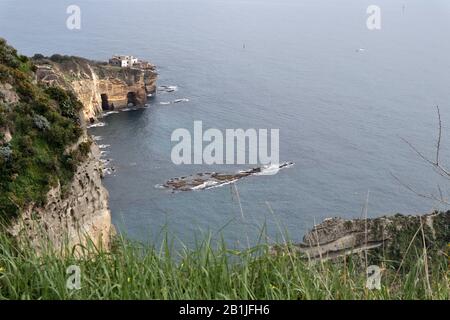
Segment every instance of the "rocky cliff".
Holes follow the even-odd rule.
[[[154,66],[150,65],[146,68],[123,68],[81,58],[75,57],[60,56],[56,57],[52,56],[51,58],[38,57],[33,60],[37,67],[36,77],[39,82],[49,85],[56,85],[73,91],[84,106],[83,112],[85,119],[91,119],[100,114],[102,110],[120,109],[129,105],[130,103],[137,106],[142,106],[146,103],[148,94],[153,94],[156,90],[156,86],[157,74]]]
[[[129,92],[136,92],[136,103],[143,101],[145,93],[153,90],[155,74],[150,70],[116,70],[104,65],[79,58],[65,58],[58,62],[43,57],[39,59],[42,65],[36,65],[35,61],[18,54],[16,50],[0,38],[0,221],[7,224],[7,229],[19,242],[27,241],[39,252],[43,247],[62,248],[78,250],[91,241],[98,248],[109,249],[111,236],[114,232],[108,204],[108,194],[101,181],[102,172],[98,149],[86,133],[85,119],[96,115],[102,108],[98,104],[100,93],[109,94],[111,101],[117,102],[118,107],[127,102],[125,98]]]
[[[111,217],[108,204],[108,192],[103,186],[101,180],[102,171],[99,159],[99,148],[92,143],[86,159],[78,166],[70,184],[63,187],[59,183],[48,192],[46,202],[43,206],[31,205],[24,211],[11,227],[11,233],[19,239],[31,240],[31,244],[37,251],[41,251],[51,243],[52,249],[60,250],[68,249],[80,252],[81,248],[91,243],[97,248],[109,249],[111,236],[116,232],[111,222]],[[79,143],[86,142],[87,136],[83,136]]]
[[[444,212],[435,212],[421,216],[417,215],[402,215],[386,216],[370,219],[359,219],[347,220],[340,218],[330,218],[315,226],[304,236],[303,243],[293,244],[290,249],[310,259],[333,259],[346,255],[370,251],[373,259],[381,258],[399,262],[408,250],[414,250],[423,251],[424,246],[429,253],[435,252],[441,255],[450,242],[450,211]],[[281,252],[288,247],[278,245],[271,248],[273,253]]]

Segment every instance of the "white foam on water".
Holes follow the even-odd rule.
[[[102,127],[106,126],[106,123],[102,122],[96,122],[98,123],[91,124],[86,127],[88,128]]]
[[[158,87],[158,90],[161,91],[178,91],[178,86],[174,85],[162,85]]]
[[[99,147],[99,149],[105,149],[110,147],[110,145],[108,144],[101,144],[97,147]]]
[[[185,98],[181,98],[183,99],[177,99],[173,101],[173,103],[188,102],[189,102],[189,99]]]
[[[289,163],[277,164],[273,164],[264,166],[261,168],[261,172],[256,173],[253,175],[273,175],[277,174],[280,170],[291,167],[295,164],[292,162]]]
[[[112,114],[116,114],[120,112],[118,111],[110,111],[103,113],[102,117],[106,117]]]
[[[106,166],[107,165],[111,162],[111,159],[100,159],[100,162],[104,165]]]
[[[200,190],[213,187],[217,185],[219,183],[216,181],[205,181],[205,182],[197,186],[191,188],[191,190]]]
[[[111,167],[107,167],[102,170],[102,171],[104,175],[111,175],[115,172],[115,168]]]
[[[102,136],[98,136],[92,135],[93,140],[95,141],[99,141],[103,140],[103,137]]]
[[[161,102],[158,104],[163,105],[169,105],[172,103],[170,102]]]
[[[205,189],[210,189],[215,188],[222,187],[226,185],[228,185],[234,183],[240,179],[235,179],[233,180],[227,181],[220,183],[219,183],[216,185],[210,186]]]

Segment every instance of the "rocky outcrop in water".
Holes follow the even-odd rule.
[[[157,74],[154,66],[150,65],[146,68],[124,68],[110,65],[77,57],[60,56],[58,59],[54,58],[45,58],[41,57],[33,59],[37,67],[36,75],[37,81],[49,85],[56,85],[73,91],[84,106],[83,112],[85,119],[96,118],[102,111],[127,107],[130,103],[137,106],[141,106],[145,105],[148,95],[156,92],[156,86]]]
[[[232,183],[244,178],[257,175],[271,175],[276,174],[279,170],[291,167],[295,163],[291,162],[287,162],[277,165],[257,167],[246,170],[242,170],[235,173],[222,173],[212,172],[198,173],[194,175],[172,178],[162,185],[155,186],[158,188],[170,189],[174,192],[181,191],[186,191],[205,190],[222,186]]]

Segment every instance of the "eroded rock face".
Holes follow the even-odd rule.
[[[59,63],[47,59],[35,61],[38,68],[36,74],[37,80],[48,85],[56,85],[73,91],[84,106],[83,114],[86,119],[94,118],[102,112],[102,97],[107,100],[108,108],[114,107],[116,110],[127,106],[129,102],[133,102],[138,106],[143,106],[147,100],[147,95],[156,92],[156,86],[157,74],[154,66],[145,69],[129,68],[122,68],[80,58],[73,57]]]
[[[3,102],[7,104],[12,105],[15,103],[19,102],[19,97],[18,95],[11,84],[7,83],[0,83],[0,102]],[[12,140],[12,136],[11,132],[8,127],[0,127],[0,143],[7,143],[11,141]]]
[[[0,101],[10,104],[13,104],[19,102],[19,97],[13,88],[11,84],[7,83],[0,83]]]
[[[50,242],[54,249],[62,249],[67,244],[72,248],[82,248],[78,245],[86,245],[88,241],[92,241],[97,248],[109,250],[111,237],[115,232],[111,219],[108,203],[108,191],[102,186],[101,179],[102,170],[99,160],[99,148],[93,143],[87,160],[78,167],[72,182],[64,193],[59,185],[51,190],[48,194],[48,199],[45,207],[38,207],[32,206],[23,212],[20,217],[12,224],[11,233],[20,240],[22,234],[38,251],[42,250],[42,245]]]
[[[382,247],[384,255],[393,259],[398,255],[404,254],[403,250],[415,242],[421,249],[423,245],[423,237],[428,245],[438,248],[443,247],[450,242],[450,211],[445,212],[437,212],[420,216],[404,215],[385,216],[372,219],[359,219],[347,220],[340,218],[330,218],[315,226],[303,237],[303,243],[296,244],[292,247],[298,252],[311,259],[332,259],[345,255]],[[275,253],[282,250],[284,246],[275,246],[271,249]]]
[[[0,143],[9,143],[12,139],[12,135],[9,129],[9,128],[5,127],[7,128],[0,128]]]

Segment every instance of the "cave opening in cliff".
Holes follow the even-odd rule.
[[[101,93],[102,109],[103,110],[109,110],[110,108],[110,107],[108,99],[108,95],[104,93],[102,95]]]
[[[136,106],[138,104],[137,101],[137,97],[136,92],[128,92],[127,97],[127,104],[130,105]]]

